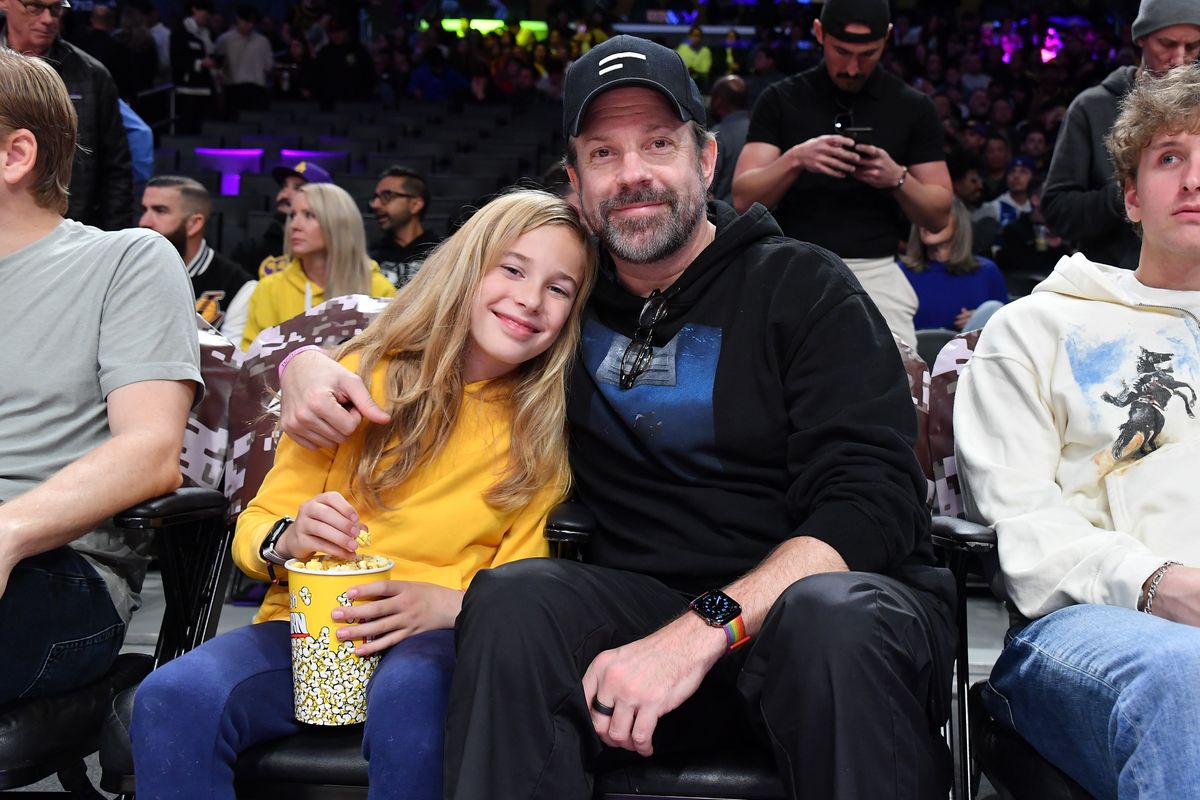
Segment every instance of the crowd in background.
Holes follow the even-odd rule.
[[[138,108],[139,96],[160,81],[174,81],[178,95],[177,132],[196,132],[201,118],[235,117],[238,108],[263,108],[272,98],[311,99],[328,108],[336,101],[377,101],[388,107],[410,102],[513,105],[561,103],[564,71],[589,48],[613,36],[620,21],[694,22],[688,32],[651,37],[679,52],[703,92],[714,91],[712,122],[720,122],[721,77],[735,75],[743,79],[746,112],[766,86],[815,64],[822,56],[811,29],[820,6],[769,4],[671,7],[668,3],[638,3],[620,20],[600,4],[590,8],[565,3],[549,5],[544,34],[513,20],[490,32],[444,25],[440,19],[418,17],[434,6],[400,2],[333,3],[326,0],[299,0],[282,19],[260,14],[253,4],[215,6],[208,0],[185,3],[177,19],[162,19],[153,3],[141,0],[112,9],[100,4],[89,12],[68,12],[63,34],[104,63],[113,74],[122,97]],[[1070,99],[1120,66],[1137,63],[1138,54],[1130,35],[1133,7],[1020,2],[973,12],[944,2],[899,9],[881,66],[931,98],[942,121],[945,151],[956,195],[972,217],[972,252],[995,259],[1004,271],[1046,272],[1073,244],[1054,234],[1040,214],[1040,190]],[[902,254],[908,231],[904,225],[896,238]]]
[[[1065,3],[1061,15],[1029,2],[1016,4],[997,17],[927,4],[898,16],[883,66],[933,98],[947,130],[965,149],[987,159],[984,201],[1000,195],[1004,165],[998,144],[986,148],[988,133],[1003,135],[1011,152],[1027,149],[1042,167],[1071,97],[1097,83],[1115,67],[1135,63],[1138,54],[1128,32],[1133,13],[1115,14],[1095,3],[1085,12]],[[270,78],[274,96],[337,99],[522,101],[537,98],[560,101],[562,73],[583,51],[613,35],[618,20],[605,12],[580,13],[562,5],[552,7],[545,39],[514,22],[491,32],[444,30],[439,21],[421,20],[377,2],[354,14],[346,11],[347,4],[302,0],[285,20],[255,14],[253,24],[275,54]],[[704,90],[723,74],[738,73],[750,80],[751,101],[766,84],[812,65],[821,57],[810,30],[819,6],[766,6],[774,18],[762,21],[718,32],[709,24],[694,44],[688,34],[653,38],[671,47],[683,44],[709,53],[709,69],[695,74]],[[153,3],[143,0],[115,10],[100,4],[91,12],[70,12],[64,35],[108,65],[124,98],[130,99],[172,73],[170,35],[183,27],[188,15],[162,20]],[[204,1],[203,30],[214,44],[237,28],[236,14],[217,13]],[[216,57],[210,67],[218,72],[229,65]]]

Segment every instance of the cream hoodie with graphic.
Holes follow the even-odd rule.
[[[1093,603],[1135,607],[1144,581],[1167,559],[1200,566],[1200,411],[1195,396],[1200,387],[1200,292],[1174,292],[1143,288],[1129,271],[1095,264],[1078,254],[1061,260],[1052,274],[1027,297],[1005,307],[990,320],[957,387],[954,415],[957,462],[969,517],[996,527],[1001,565],[1010,597],[1024,616],[1035,618],[1074,603]]]

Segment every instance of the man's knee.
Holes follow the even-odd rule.
[[[457,626],[460,631],[466,627],[500,625],[509,632],[526,624],[535,624],[540,620],[563,610],[572,596],[571,571],[578,566],[561,560],[545,558],[532,558],[509,563],[477,574],[466,593]]]
[[[850,654],[860,647],[872,645],[876,639],[874,635],[881,608],[881,587],[867,576],[857,573],[824,573],[805,578],[794,583],[784,590],[771,609],[764,627],[779,646],[793,645],[809,653],[821,653],[827,656],[853,658]]]

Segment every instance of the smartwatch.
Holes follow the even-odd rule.
[[[703,619],[708,626],[723,628],[727,638],[727,651],[734,650],[748,642],[751,637],[747,634],[740,604],[721,590],[711,590],[700,595],[689,603],[689,608]]]
[[[284,566],[288,559],[282,556],[276,549],[276,544],[286,530],[295,520],[289,516],[284,516],[275,523],[269,531],[260,548],[260,557],[267,562],[267,571],[271,578],[272,583],[280,583],[280,579],[275,575],[274,565]]]

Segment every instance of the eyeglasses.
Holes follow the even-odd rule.
[[[378,201],[382,204],[388,204],[393,200],[399,198],[407,198],[412,199],[420,196],[413,194],[383,190],[373,194],[371,200]]]
[[[674,296],[676,289],[664,293],[656,288],[648,297],[639,314],[637,327],[631,340],[621,358],[619,378],[619,387],[623,390],[631,389],[639,377],[646,372],[652,362],[653,352],[652,340],[656,325],[666,316],[670,299]]]
[[[61,0],[57,3],[47,4],[43,4],[26,0],[20,0],[27,14],[31,17],[38,17],[44,12],[49,12],[52,17],[56,18],[60,18],[66,9],[70,8],[70,4],[65,0]]]

